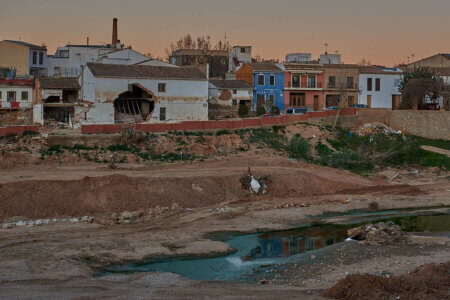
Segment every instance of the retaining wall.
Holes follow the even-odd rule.
[[[106,133],[117,133],[121,131],[123,127],[127,127],[147,132],[185,131],[210,130],[238,129],[242,128],[257,127],[291,124],[301,122],[310,122],[316,124],[330,125],[334,120],[337,110],[332,111],[314,112],[309,112],[304,115],[286,115],[274,117],[260,118],[253,118],[237,120],[203,121],[192,121],[177,123],[140,124],[115,124],[93,125],[82,125],[81,129],[81,133],[85,134]],[[341,111],[339,119],[345,120],[351,117],[356,119],[356,108],[346,108]],[[341,127],[344,122],[340,122]],[[352,125],[352,122],[346,122]]]
[[[38,133],[39,131],[39,126],[9,126],[7,127],[0,127],[0,137],[8,135],[22,135],[24,132],[29,131],[35,132]]]

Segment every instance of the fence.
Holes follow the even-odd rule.
[[[336,115],[337,111],[335,110],[329,110],[331,111],[311,112],[307,112],[306,115],[286,115],[274,117],[258,118],[253,118],[237,120],[203,121],[189,121],[177,123],[138,124],[116,124],[94,125],[82,125],[81,129],[81,133],[85,134],[108,133],[116,133],[121,131],[123,127],[127,127],[146,132],[188,131],[207,130],[236,129],[251,127],[258,127],[290,124],[300,122],[306,122],[310,119],[327,118]],[[340,116],[356,115],[356,108],[346,108],[341,111]]]

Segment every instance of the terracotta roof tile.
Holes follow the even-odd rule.
[[[282,70],[277,66],[273,63],[247,63],[247,65],[255,71],[258,72],[270,71],[275,72],[281,72]]]
[[[129,78],[152,79],[162,79],[185,80],[206,80],[206,76],[198,69],[194,67],[178,68],[159,66],[131,65],[118,65],[110,64],[88,63],[87,65],[95,77],[106,78]]]
[[[226,89],[251,89],[252,87],[246,82],[242,80],[223,80],[217,79],[219,80],[210,80],[210,83],[217,87],[217,88]]]
[[[70,77],[42,77],[38,79],[41,87],[43,89],[68,89],[75,90],[80,88],[79,81],[78,83],[78,78]]]

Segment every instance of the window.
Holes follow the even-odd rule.
[[[292,75],[292,87],[298,87],[296,88],[300,87],[300,75]]]
[[[165,121],[166,119],[166,108],[164,107],[160,107],[160,121]]]
[[[35,65],[37,64],[37,53],[38,52],[34,51],[32,53],[32,64]]]
[[[261,74],[259,75],[258,76],[258,85],[263,86],[265,83],[264,76],[265,75]]]
[[[28,91],[22,91],[21,94],[21,100],[24,101],[28,101]]]
[[[269,97],[267,103],[269,106],[274,106],[275,96],[273,94],[269,95]]]
[[[347,88],[349,89],[353,89],[354,87],[354,78],[352,77],[347,77]]]
[[[237,94],[237,90],[233,90],[233,94],[236,95]]]
[[[335,88],[336,86],[336,77],[334,76],[329,76],[328,84],[328,88]]]
[[[43,63],[44,58],[43,60],[44,54],[43,56],[44,53],[43,52],[39,52],[39,65],[43,65],[44,61]]]
[[[158,92],[163,93],[167,92],[166,91],[166,83],[158,83]]]
[[[367,81],[367,91],[372,91],[372,78],[368,78]]]
[[[274,75],[270,75],[270,85],[273,86],[275,85],[275,76]]]
[[[14,91],[8,91],[7,94],[7,101],[10,102],[14,102],[16,99],[16,92]]]
[[[308,76],[308,87],[311,88],[315,88],[316,86],[316,77],[314,76]]]
[[[381,86],[381,82],[380,78],[376,78],[375,89],[376,91],[380,91]]]
[[[240,49],[241,53],[245,53],[246,51],[245,52],[245,47],[243,47]]]
[[[2,91],[0,91],[0,102],[2,99]]]

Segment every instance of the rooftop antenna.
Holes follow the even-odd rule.
[[[226,32],[225,31],[224,39],[224,43],[228,42],[227,41],[227,39],[229,36],[228,37]]]
[[[327,56],[328,52],[328,43],[323,44],[325,45],[325,53]]]

